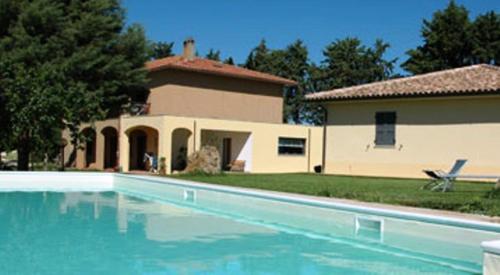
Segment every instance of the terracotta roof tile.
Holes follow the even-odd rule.
[[[298,84],[294,81],[272,75],[251,70],[211,60],[200,58],[196,58],[189,60],[181,56],[175,56],[156,60],[146,63],[146,68],[151,72],[167,69],[176,69],[211,74],[247,79],[280,84],[290,86]]]
[[[328,101],[376,98],[395,97],[434,96],[441,96],[471,94],[483,94],[500,93],[500,67],[490,65],[482,64],[465,67],[435,72],[419,75],[355,86],[314,93],[306,96],[306,100]]]

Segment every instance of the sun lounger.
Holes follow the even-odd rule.
[[[463,167],[466,164],[467,160],[463,159],[458,159],[448,173],[441,170],[423,170],[423,172],[431,178],[431,181],[422,187],[422,189],[431,188],[431,190],[440,190],[444,192],[451,190],[453,181],[455,181]]]

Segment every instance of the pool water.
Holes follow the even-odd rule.
[[[92,193],[12,192],[0,193],[0,273],[5,274],[423,274],[467,274],[480,271],[480,265],[441,258],[409,253],[370,241],[370,231],[366,234],[367,241],[332,235],[328,236],[306,231],[293,230],[289,227],[224,215],[198,207],[173,203],[148,200],[113,192]],[[371,231],[369,226],[364,230]]]

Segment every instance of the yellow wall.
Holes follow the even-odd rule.
[[[282,123],[283,98],[282,100],[283,89],[282,85],[241,79],[174,70],[167,70],[153,73],[149,76],[151,80],[149,85],[150,89],[148,100],[150,104],[150,115],[163,115],[210,118],[276,123]]]
[[[201,119],[184,117],[164,116],[138,116],[134,117],[121,117],[120,144],[120,165],[126,172],[128,168],[129,147],[127,129],[140,126],[149,126],[159,131],[159,157],[166,157],[169,167],[171,162],[172,143],[172,132],[178,128],[184,128],[190,130],[193,134],[188,143],[188,152],[193,152],[194,148],[199,149],[202,143],[201,132],[207,130],[227,132],[251,133],[252,145],[252,168],[250,172],[258,173],[303,172],[313,171],[313,166],[321,164],[322,128],[305,126],[280,124],[247,122],[212,119]],[[279,136],[286,137],[307,138],[306,154],[302,156],[278,156],[278,140]],[[170,167],[166,170],[170,172]]]
[[[89,169],[101,169],[104,165],[104,142],[104,136],[102,132],[106,127],[113,127],[118,133],[119,125],[119,119],[108,119],[110,120],[98,121],[93,124],[95,125],[85,124],[81,124],[80,130],[82,131],[89,127],[95,130],[96,134],[96,162],[89,165]],[[85,167],[85,156],[84,145],[77,145],[77,147],[83,147],[76,151],[76,167],[80,169],[88,168]],[[68,130],[63,131],[63,137],[68,141],[68,145],[65,148],[65,158],[67,161],[74,150],[75,146],[71,143],[72,141]]]
[[[500,96],[490,96],[488,97],[454,97],[442,98],[356,101],[328,103],[328,119],[326,153],[326,172],[336,174],[385,176],[392,177],[423,177],[422,169],[439,169],[448,170],[456,159],[464,158],[469,160],[462,173],[500,175]],[[397,111],[396,136],[396,145],[392,147],[376,147],[374,143],[375,137],[375,114],[379,111]]]

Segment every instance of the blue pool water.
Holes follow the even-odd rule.
[[[225,207],[221,201],[212,203],[213,207],[220,206],[228,212],[214,211],[193,202],[197,199],[184,196],[185,204],[166,201],[153,201],[114,192],[90,193],[10,192],[0,193],[0,273],[5,274],[423,274],[467,274],[480,272],[480,255],[455,256],[447,258],[409,250],[403,247],[419,247],[435,243],[437,247],[429,250],[454,250],[456,246],[445,247],[440,243],[432,239],[427,243],[423,240],[412,241],[396,232],[388,232],[381,241],[379,232],[371,230],[378,225],[367,220],[366,227],[360,230],[346,229],[347,235],[342,233],[341,221],[330,223],[332,235],[313,230],[316,226],[313,220],[302,222],[312,227],[280,222],[266,222],[271,216],[252,219],[241,216],[237,205],[232,209]],[[476,253],[475,248],[468,252],[469,247],[463,245],[464,253]],[[398,242],[405,244],[398,248]]]

